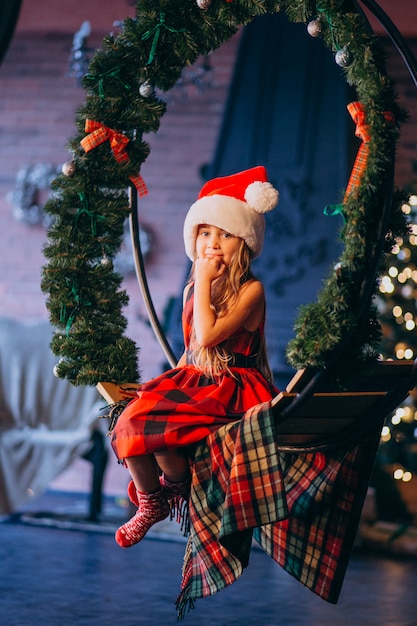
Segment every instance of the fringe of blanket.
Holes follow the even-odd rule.
[[[185,551],[183,563],[181,589],[176,601],[177,620],[180,621],[184,619],[186,614],[195,608],[195,604],[194,600],[191,596],[192,572],[193,561],[192,556],[193,547],[191,537],[189,537]]]
[[[127,398],[114,403],[105,407],[109,413],[97,416],[100,419],[109,419],[110,423],[106,435],[111,436],[119,418],[121,414],[128,404],[131,402],[132,398]]]
[[[182,496],[177,496],[170,500],[171,507],[170,514],[170,519],[171,521],[175,519],[180,525],[180,529],[184,537],[188,537],[190,533],[190,527],[189,504],[188,499],[186,499]]]

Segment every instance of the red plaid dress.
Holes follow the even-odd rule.
[[[120,416],[112,435],[112,445],[117,457],[123,459],[131,456],[142,455],[193,444],[205,438],[220,426],[241,418],[243,414],[255,405],[268,401],[276,394],[276,390],[255,367],[251,367],[250,357],[257,353],[264,330],[264,321],[254,333],[243,329],[236,331],[229,341],[233,353],[237,355],[237,365],[230,368],[234,376],[226,371],[214,379],[209,378],[200,370],[191,364],[169,370],[139,387],[136,398],[130,402]],[[193,322],[193,293],[190,294],[183,311],[183,331],[186,350],[190,348],[191,331]],[[241,366],[247,360],[246,366]]]

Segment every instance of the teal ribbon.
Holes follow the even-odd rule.
[[[345,205],[341,204],[336,204],[334,205],[327,205],[324,209],[323,211],[324,215],[332,217],[339,215],[341,215],[343,219],[344,223],[346,223],[346,218],[343,211]]]
[[[71,287],[71,294],[77,304],[66,321],[67,313],[67,304],[61,304],[60,313],[60,322],[65,325],[65,329],[66,335],[68,335],[75,318],[81,306],[87,307],[92,305],[92,303],[86,300],[82,299],[78,289],[77,285],[73,284]],[[69,284],[71,280],[66,279],[67,284]]]
[[[104,88],[104,80],[109,77],[117,79],[126,90],[131,89],[131,86],[123,81],[119,75],[120,67],[116,67],[109,70],[96,76],[92,74],[86,74],[85,77],[88,80],[94,81],[98,86],[98,91],[100,99],[102,99],[105,97]]]
[[[330,17],[328,13],[325,9],[320,7],[318,3],[317,5],[317,11],[320,13],[325,15],[328,25],[329,25],[332,38],[333,45],[337,52],[338,51],[342,48],[341,47],[336,40],[335,36],[335,32],[334,32],[336,28],[334,24],[332,24]]]
[[[87,197],[83,191],[78,193],[81,203],[81,207],[77,209],[75,220],[74,228],[77,229],[78,227],[78,221],[80,217],[85,213],[90,219],[92,235],[96,237],[97,229],[97,220],[104,221],[105,219],[104,215],[94,213],[89,210]]]
[[[161,31],[163,28],[167,30],[172,33],[178,33],[185,32],[186,28],[177,29],[167,26],[165,22],[165,13],[161,12],[159,16],[158,23],[151,29],[145,32],[142,36],[142,41],[146,41],[153,36],[153,38],[149,55],[146,65],[149,66],[153,61],[158,43],[160,36]]]

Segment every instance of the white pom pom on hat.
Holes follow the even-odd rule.
[[[228,176],[212,179],[205,183],[200,192],[196,201],[190,208],[186,216],[184,224],[184,241],[186,254],[193,262],[195,258],[195,247],[198,227],[202,224],[215,226],[245,240],[252,253],[252,258],[258,257],[262,251],[265,228],[265,213],[270,211],[277,205],[279,198],[279,193],[268,180],[267,172],[265,166],[259,166]]]

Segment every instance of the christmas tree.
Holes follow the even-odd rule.
[[[382,330],[381,353],[384,358],[403,359],[417,359],[417,335],[416,331],[417,311],[417,184],[412,184],[409,189],[408,200],[402,205],[402,210],[410,219],[409,233],[399,240],[387,260],[386,272],[381,278],[377,300]],[[403,404],[398,407],[394,414],[388,417],[382,432],[380,448],[378,453],[376,470],[374,476],[375,486],[384,493],[386,504],[384,516],[389,518],[407,520],[410,515],[400,497],[400,481],[407,483],[411,482],[417,472],[417,395],[415,389]]]

